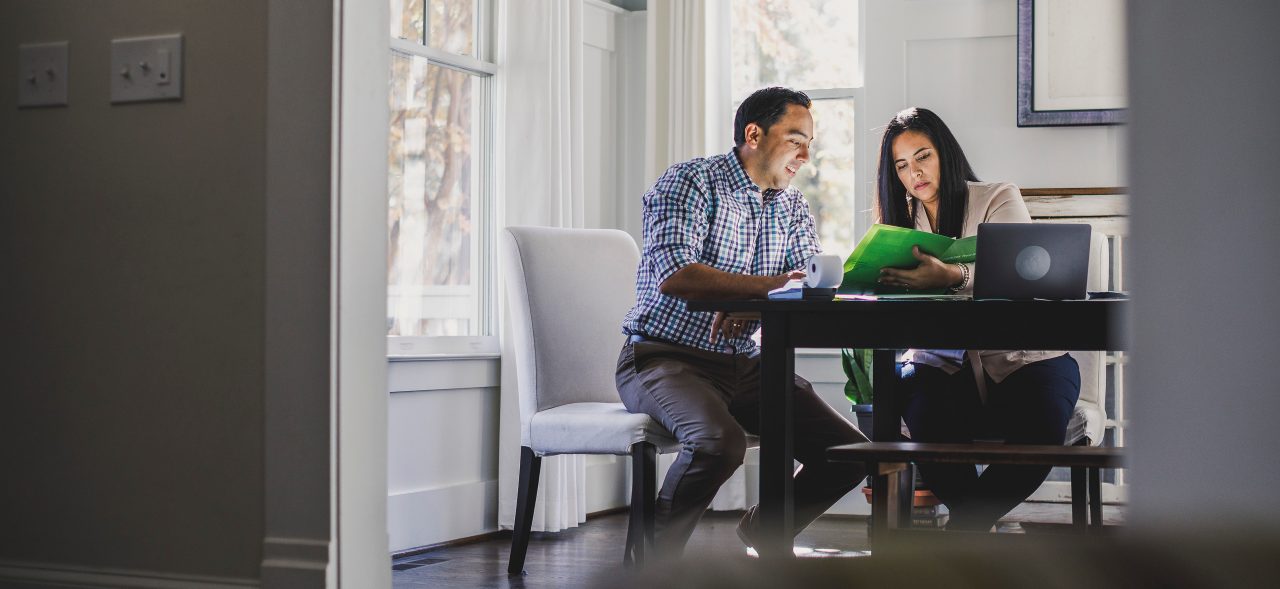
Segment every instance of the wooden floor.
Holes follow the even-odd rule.
[[[476,588],[569,588],[608,586],[610,579],[625,574],[621,561],[627,522],[625,513],[589,518],[584,525],[557,533],[534,533],[525,564],[526,576],[509,577],[506,572],[509,554],[510,535],[468,545],[443,548],[393,560],[393,573],[393,587],[405,589],[424,587]],[[866,519],[858,517],[828,516],[819,519],[797,538],[796,545],[802,557],[855,557],[867,550]],[[686,551],[686,559],[744,560],[751,557],[734,532],[741,512],[708,512],[697,528]],[[1069,504],[1026,503],[1002,520],[999,530],[1005,533],[1022,533],[1026,530],[1039,530],[1046,526],[1036,524],[1065,524],[1070,521]],[[1105,506],[1104,517],[1105,524],[1118,524],[1123,522],[1123,507]]]

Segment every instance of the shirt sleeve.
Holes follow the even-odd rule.
[[[1032,222],[1029,212],[1017,186],[1007,183],[997,186],[996,192],[982,218],[984,222],[997,223],[1028,223]]]
[[[982,216],[983,222],[998,223],[1028,223],[1032,221],[1025,203],[1017,186],[1009,183],[1004,183],[995,188],[996,193],[989,203],[987,209]],[[978,271],[976,263],[969,263],[970,279],[966,287],[958,292],[964,294],[972,294],[974,284]]]
[[[645,258],[651,266],[652,274],[659,285],[682,268],[690,264],[699,262],[709,228],[707,212],[710,205],[706,185],[693,171],[678,165],[668,169],[644,196],[643,203]]]
[[[791,217],[792,222],[788,238],[788,247],[784,265],[784,272],[804,269],[811,258],[822,251],[820,240],[816,228],[816,224],[806,199],[803,195],[796,191]]]

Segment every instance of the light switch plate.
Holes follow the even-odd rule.
[[[112,40],[111,77],[111,103],[117,103],[162,100],[176,100],[182,98],[182,35],[170,35],[116,39]]]
[[[18,102],[18,107],[57,106],[68,104],[68,41],[52,42],[53,43],[25,44],[19,46],[18,89]]]

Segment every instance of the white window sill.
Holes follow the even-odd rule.
[[[388,355],[387,362],[408,362],[431,361],[446,361],[487,359],[496,360],[501,358],[501,354],[485,352],[486,353],[443,353],[421,354],[399,355]]]

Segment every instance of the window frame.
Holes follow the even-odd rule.
[[[477,249],[472,262],[472,274],[477,281],[478,330],[482,335],[456,336],[412,336],[386,335],[388,360],[493,358],[501,356],[498,333],[497,268],[497,208],[495,184],[496,122],[495,84],[499,69],[493,59],[492,32],[495,25],[493,0],[472,0],[476,10],[475,56],[458,54],[428,46],[426,16],[423,21],[422,43],[409,39],[393,37],[389,40],[392,57],[422,58],[430,65],[457,71],[473,77],[473,92],[477,92],[479,105],[475,122],[473,149],[476,201],[472,219],[476,232]],[[428,0],[423,5],[424,11],[428,9]]]
[[[866,8],[864,0],[855,0],[857,4],[858,19],[857,30],[857,78],[854,86],[823,88],[797,88],[815,102],[826,100],[853,99],[855,125],[861,126],[859,122],[865,120],[866,22]],[[856,175],[854,183],[854,235],[863,235],[873,223],[872,183],[859,178],[866,177],[868,158],[863,144],[865,135],[863,131],[855,130],[853,137],[853,168]],[[733,31],[729,4],[726,0],[716,6],[717,17],[720,27],[716,30],[719,46],[716,57],[723,66],[719,69],[720,85],[726,89],[720,101],[728,104],[729,113],[735,112],[743,97],[736,97],[727,89],[731,86],[732,74],[732,55]],[[708,136],[731,135],[732,126],[724,122],[717,122],[717,117],[708,117],[711,126],[718,127],[709,129]]]

